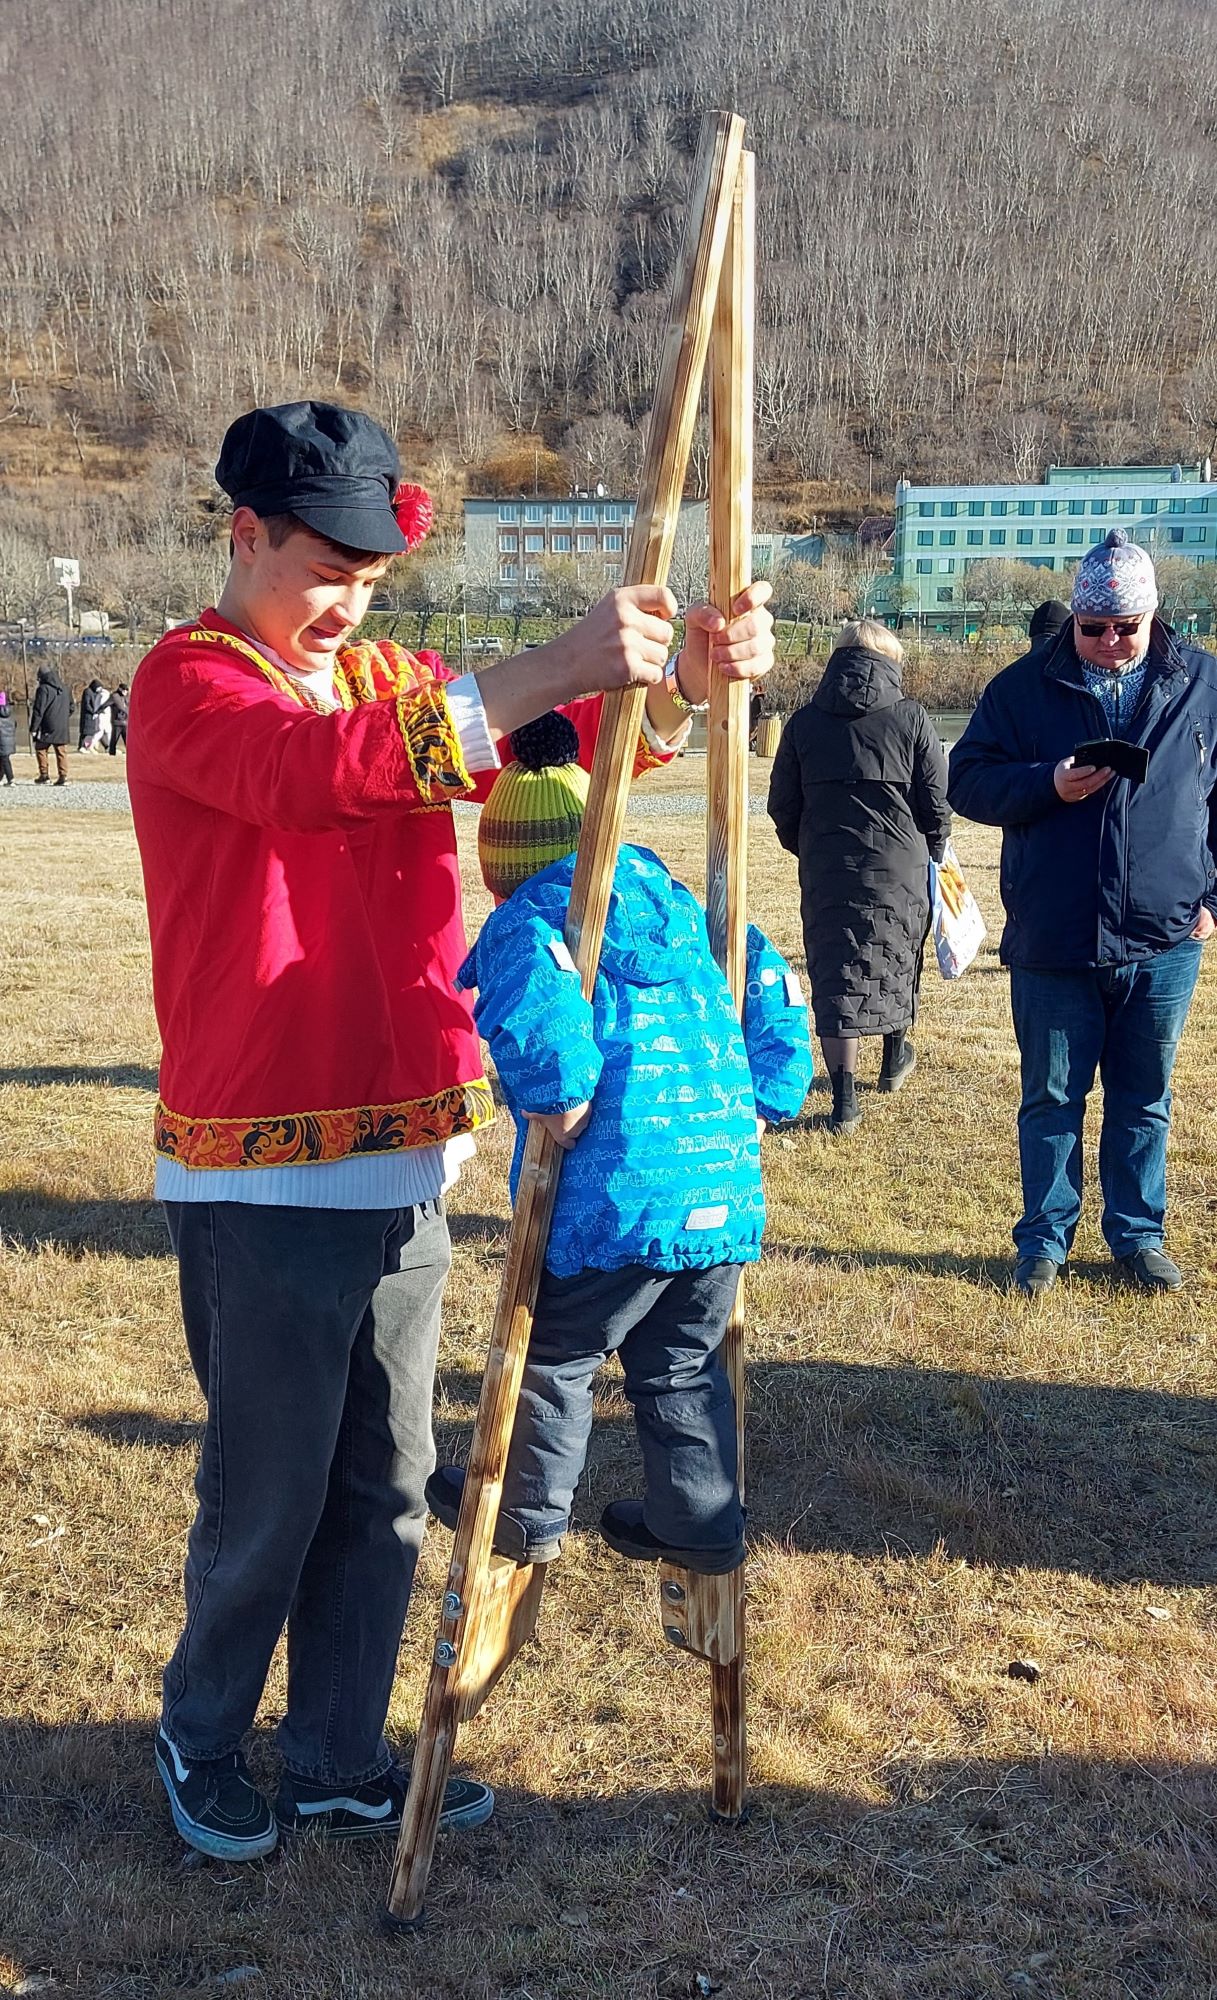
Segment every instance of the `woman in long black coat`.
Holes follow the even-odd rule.
[[[791,717],[783,732],[772,774],[768,810],[782,845],[798,856],[803,928],[814,1015],[833,1089],[832,1130],[848,1133],[861,1118],[854,1081],[860,1037],[882,1035],[885,1042],[878,1089],[895,1092],[909,1077],[916,1057],[906,1034],[914,1019],[923,953],[930,920],[928,861],[941,860],[950,829],[944,752],[925,708],[901,689],[903,650],[896,636],[875,620],[846,624],[812,700]]]

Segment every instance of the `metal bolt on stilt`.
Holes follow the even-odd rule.
[[[449,1591],[445,1593],[442,1607],[444,1617],[455,1618],[459,1617],[463,1609],[462,1600],[457,1593]]]
[[[444,1640],[439,1640],[436,1645],[435,1652],[436,1663],[443,1668],[449,1668],[455,1665],[457,1660],[457,1649],[451,1642]]]
[[[683,1603],[686,1594],[683,1586],[675,1580],[667,1580],[662,1587],[662,1595],[669,1603]]]
[[[669,1625],[664,1627],[665,1637],[675,1646],[683,1648],[686,1643],[685,1634],[678,1627]]]

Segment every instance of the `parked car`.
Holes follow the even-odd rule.
[[[463,649],[466,656],[486,658],[503,657],[505,652],[504,644],[501,636],[490,634],[467,640]]]

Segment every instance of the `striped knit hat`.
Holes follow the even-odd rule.
[[[529,877],[577,849],[590,779],[578,762],[578,735],[569,719],[554,711],[513,731],[510,741],[515,761],[507,765],[496,780],[481,814],[478,838],[479,859],[485,884],[503,902]]]

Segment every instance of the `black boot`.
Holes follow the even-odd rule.
[[[832,1072],[833,1106],[828,1128],[833,1134],[843,1136],[852,1132],[862,1120],[862,1110],[857,1097],[854,1072],[841,1068]]]
[[[877,1087],[880,1092],[894,1093],[901,1089],[912,1073],[916,1065],[916,1053],[914,1047],[906,1038],[907,1030],[901,1030],[883,1037],[883,1058]]]

